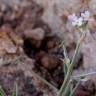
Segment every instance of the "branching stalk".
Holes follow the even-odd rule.
[[[64,93],[68,85],[69,80],[70,82],[72,72],[75,62],[75,60],[77,56],[78,52],[81,42],[84,37],[84,34],[82,34],[80,39],[77,44],[76,49],[71,62],[70,66],[69,66],[67,74],[63,83],[61,87],[59,92],[59,96],[65,96],[63,95],[61,94]]]

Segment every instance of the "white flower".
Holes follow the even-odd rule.
[[[71,21],[72,25],[75,26],[80,27],[85,24],[87,25],[88,23],[92,21],[92,19],[90,17],[90,12],[88,11],[84,11],[86,12],[80,13],[82,14],[78,17],[74,14],[68,16],[69,21]]]
[[[81,17],[79,18],[74,14],[68,16],[69,22],[70,20],[73,26],[77,26],[80,27],[83,23],[83,18]]]
[[[74,14],[70,15],[69,14],[68,18],[71,22],[77,20],[79,18]]]
[[[88,11],[83,12],[85,13],[81,13],[81,17],[86,21],[88,21],[90,18],[90,12]]]
[[[81,17],[72,22],[73,27],[74,26],[78,26],[78,27],[82,26],[83,22],[83,18]]]

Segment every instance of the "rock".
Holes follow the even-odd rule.
[[[50,40],[50,41],[47,42],[47,45],[48,49],[54,48],[55,44],[55,42]]]
[[[4,65],[3,64],[3,58],[0,58],[0,66]]]
[[[59,39],[54,36],[50,36],[46,38],[45,39],[46,43],[45,41],[46,45],[46,47],[48,50],[52,49],[56,47],[59,40]]]
[[[26,38],[30,38],[35,40],[39,40],[37,41],[41,40],[39,41],[43,40],[45,34],[44,30],[40,28],[35,28],[37,29],[27,30],[25,31],[24,34]]]
[[[96,91],[96,87],[93,81],[89,79],[87,80],[81,80],[81,82],[78,87],[76,91],[75,96],[94,96]]]
[[[41,50],[40,49],[40,53],[39,51],[35,56],[36,60],[38,61],[47,53],[45,51]]]
[[[86,92],[83,90],[77,90],[75,94],[75,96],[92,96],[87,92]]]
[[[48,24],[52,30],[52,33],[56,34],[61,37],[63,37],[65,32],[67,31],[66,29],[66,19],[67,21],[66,17],[67,19],[68,14],[77,13],[75,12],[80,12],[81,8],[82,8],[81,5],[82,7],[81,0],[73,0],[75,1],[71,0],[66,0],[68,1],[62,0],[61,1],[55,0],[45,0],[47,1],[43,0],[44,1],[40,0],[35,0],[35,2],[36,2],[42,6],[43,6],[45,10],[42,17],[43,20],[48,23]],[[63,20],[62,19],[63,16],[63,19],[65,19],[65,20]],[[79,6],[74,6],[77,5]],[[69,27],[68,29],[70,29]]]
[[[95,54],[96,50],[96,43],[91,34],[90,31],[87,31],[87,32],[84,42],[83,41],[82,52],[84,57],[84,61],[82,62],[84,62],[83,67],[87,69],[88,68],[92,68],[93,66],[93,69],[96,65],[96,58],[95,60],[96,56],[96,52]],[[91,47],[90,48],[90,46],[91,46]]]
[[[35,86],[33,85],[32,78],[28,77],[27,78],[25,82],[24,87],[25,89],[24,90],[31,95],[35,96],[39,96],[38,95],[43,93],[38,92]]]
[[[5,31],[0,30],[0,66],[4,66],[4,65],[8,64],[13,61],[17,58],[19,57],[17,56],[23,53],[23,49],[21,47],[22,43],[21,45],[22,41],[21,43],[22,39],[21,41],[18,37],[17,39],[18,36],[14,35],[16,36],[11,35],[13,34],[9,35],[11,33],[9,33]],[[10,37],[13,36],[12,38]],[[13,39],[14,38],[14,41]]]
[[[93,14],[96,14],[96,10],[95,12],[96,8],[96,5],[95,7],[96,3],[96,0],[90,0],[89,4],[89,8],[90,8]]]
[[[17,49],[17,47],[16,47],[8,36],[9,35],[5,32],[0,32],[0,50],[4,50],[5,52],[6,54],[6,52],[10,54],[13,53],[13,54],[16,53]]]
[[[40,64],[41,62],[41,66],[42,64],[46,69],[51,70],[55,68],[60,64],[61,64],[61,63],[60,59],[55,56],[51,54],[47,54],[46,52],[42,51],[37,55],[37,60]]]
[[[41,41],[32,39],[31,38],[30,43],[31,43],[33,47],[38,48],[40,48],[41,44]]]
[[[35,0],[35,2],[36,2],[40,5],[44,7],[44,12],[42,18],[45,22],[47,22],[51,29],[52,29],[52,33],[54,33],[61,37],[59,38],[64,38],[66,44],[68,45],[73,42],[77,42],[78,37],[79,35],[77,31],[73,29],[73,27],[68,23],[67,16],[70,14],[75,13],[77,14],[85,10],[86,10],[90,11],[91,15],[92,16],[96,14],[96,0],[68,0],[67,1],[63,0],[60,1],[56,0]],[[83,67],[86,68],[95,67],[96,63],[96,44],[95,40],[91,40],[93,39],[91,35],[91,34],[87,34],[86,38],[87,38],[85,42],[86,42],[86,44],[84,43],[85,45],[80,49],[84,52],[82,52],[84,57],[83,62],[84,60],[83,64]],[[90,25],[91,28],[92,30],[94,26],[93,35],[95,39],[96,35],[95,37],[96,33],[96,23]],[[80,6],[75,6],[75,5],[79,5]],[[63,17],[63,21],[62,19]],[[75,31],[77,32],[74,32]]]

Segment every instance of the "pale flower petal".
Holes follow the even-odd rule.
[[[88,11],[83,12],[85,13],[81,13],[81,17],[84,18],[85,21],[88,21],[90,17],[90,12]]]
[[[85,11],[83,14],[82,12],[80,17],[78,17],[74,14],[68,16],[69,21],[71,21],[72,25],[75,26],[80,27],[84,24],[86,24],[86,22],[90,22],[91,21],[90,18],[90,12],[89,11]]]
[[[78,19],[76,15],[74,14],[70,15],[69,14],[68,18],[70,21],[74,21]]]
[[[89,11],[85,11],[85,15],[90,17],[90,12]]]
[[[77,24],[76,20],[75,22],[72,22],[73,27],[74,26],[78,25]]]
[[[83,22],[83,18],[81,16],[78,20],[77,26],[78,24],[78,26],[82,26]]]

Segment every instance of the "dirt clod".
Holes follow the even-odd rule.
[[[34,39],[35,40],[39,40],[37,41],[41,40],[40,41],[44,39],[44,34],[45,34],[44,30],[40,28],[35,28],[37,29],[29,30],[24,31],[24,34],[26,38]]]
[[[46,54],[47,55],[42,56],[41,60],[40,60],[42,65],[46,68],[51,70],[52,69],[56,68],[61,62],[60,61],[57,57],[56,59],[56,56],[54,56]]]

